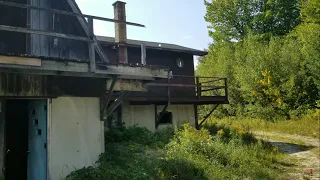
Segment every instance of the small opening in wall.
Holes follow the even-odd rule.
[[[172,112],[165,111],[162,116],[160,120],[159,118],[159,124],[172,124]],[[160,117],[160,112],[159,115]]]

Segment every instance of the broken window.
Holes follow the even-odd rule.
[[[162,118],[160,115],[162,113],[159,113],[160,118],[159,120],[159,124],[172,124],[172,112],[164,111],[166,112],[163,112]]]

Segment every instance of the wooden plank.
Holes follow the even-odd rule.
[[[0,64],[0,72],[19,73],[35,74],[50,75],[68,76],[85,77],[110,78],[114,75],[119,75],[121,79],[125,79],[150,80],[154,80],[154,78],[168,78],[168,70],[163,68],[159,68],[155,69],[156,68],[140,67],[134,67],[122,65],[106,65],[105,70],[97,69],[96,73],[89,73],[89,63],[77,62],[58,61],[50,60],[41,60],[41,66],[23,66],[15,64]],[[18,57],[24,59],[30,59],[23,57]]]
[[[93,36],[93,39],[95,43],[95,48],[98,54],[102,61],[109,63],[110,62],[107,56],[108,55],[104,53],[102,48],[99,43],[96,37],[97,36]],[[80,24],[84,30],[87,35],[89,36],[89,28],[87,23],[83,16],[77,16],[77,18]],[[74,14],[75,13],[81,14],[81,12],[76,3],[74,0],[67,0],[67,1],[71,8]],[[89,18],[94,18],[92,17],[86,17]]]
[[[89,38],[85,37],[71,35],[67,34],[63,34],[59,33],[45,31],[33,29],[17,27],[10,26],[0,25],[0,30],[6,31],[17,32],[30,34],[34,34],[41,35],[57,37],[62,38],[75,40],[82,41],[90,42],[91,40]]]
[[[8,2],[4,1],[0,1],[0,5],[6,5],[4,6],[23,8],[37,10],[43,11],[50,12],[63,15],[73,16],[90,18],[103,21],[110,22],[115,22],[124,23],[128,25],[140,27],[145,27],[144,25],[136,23],[131,22],[121,21],[109,18],[106,18],[102,17],[83,14],[80,12],[71,12],[48,8],[40,7],[37,5],[29,5],[18,3]]]
[[[7,64],[20,65],[33,66],[40,67],[42,64],[41,59],[33,58],[17,57],[4,56],[0,56],[0,64]]]
[[[95,46],[93,42],[93,41],[88,44],[89,59],[90,65],[90,72],[93,72],[93,74],[96,70],[96,65],[95,50]],[[93,20],[94,19],[90,18],[89,17],[88,22],[89,36],[90,40],[93,40],[94,34],[94,27]]]

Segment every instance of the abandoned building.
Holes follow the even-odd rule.
[[[76,169],[93,165],[104,150],[104,133],[106,129],[111,128],[113,123],[120,123],[126,126],[143,126],[153,131],[186,123],[199,127],[218,105],[228,103],[227,79],[223,78],[211,77],[195,77],[193,56],[205,56],[206,52],[171,44],[132,40],[127,39],[127,25],[143,27],[143,25],[126,21],[125,8],[125,3],[118,1],[114,3],[114,19],[106,18],[82,14],[75,0],[0,0],[0,175],[4,176],[6,180],[26,179],[31,180],[57,180],[63,178],[68,174]],[[115,23],[115,38],[94,36],[93,20],[98,20]],[[202,119],[198,118],[198,105],[214,104],[212,111]]]

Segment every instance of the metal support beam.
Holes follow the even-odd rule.
[[[158,127],[160,122],[159,122],[162,117],[163,117],[164,113],[167,109],[169,105],[170,104],[166,104],[163,109],[160,113],[160,114],[156,121],[156,130]]]
[[[201,122],[199,125],[200,128],[202,125],[210,116],[217,108],[220,104],[216,104],[213,108],[205,117]]]

